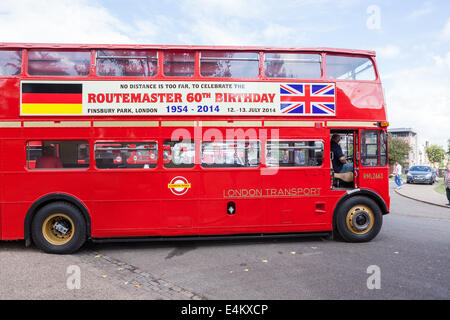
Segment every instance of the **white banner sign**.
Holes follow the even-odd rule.
[[[266,82],[217,82],[147,81],[24,81],[21,84],[21,115],[75,115],[80,116],[148,115],[167,116],[173,115],[222,116],[262,115],[267,116],[336,116],[335,83],[288,83]]]

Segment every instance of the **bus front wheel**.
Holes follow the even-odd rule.
[[[75,252],[83,245],[86,239],[86,223],[80,211],[74,206],[66,202],[58,201],[44,206],[37,212],[33,219],[31,227],[32,239],[37,247],[47,253],[68,254]]]
[[[336,223],[337,232],[342,238],[344,240],[348,242],[366,242],[374,239],[381,229],[382,223],[382,213],[376,202],[369,198],[361,196],[355,196],[345,201],[337,210]]]

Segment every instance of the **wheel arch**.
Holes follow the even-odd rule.
[[[24,223],[24,237],[26,246],[31,245],[31,225],[33,218],[39,209],[50,203],[57,201],[64,201],[69,203],[75,206],[81,212],[86,223],[86,227],[87,237],[89,240],[91,237],[91,220],[89,212],[86,206],[82,202],[82,201],[71,195],[62,193],[54,193],[43,196],[34,202],[30,207],[27,212]]]
[[[337,229],[336,228],[336,214],[341,205],[347,200],[356,196],[365,196],[373,200],[379,207],[382,212],[383,216],[389,213],[388,208],[385,202],[382,197],[375,192],[371,190],[365,189],[356,189],[354,190],[348,191],[347,193],[340,198],[335,207],[333,213],[333,230]]]

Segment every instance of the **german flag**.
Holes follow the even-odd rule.
[[[82,114],[82,84],[66,83],[22,83],[21,115],[75,115]]]

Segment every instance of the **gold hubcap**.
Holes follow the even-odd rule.
[[[75,230],[74,223],[67,215],[58,213],[50,216],[45,220],[42,226],[42,233],[45,239],[50,243],[54,245],[63,245],[69,242],[72,238],[74,234]]]
[[[365,234],[371,230],[373,226],[374,222],[374,215],[371,209],[364,205],[358,205],[351,208],[348,212],[346,217],[346,221],[348,229],[352,232],[356,234]]]

